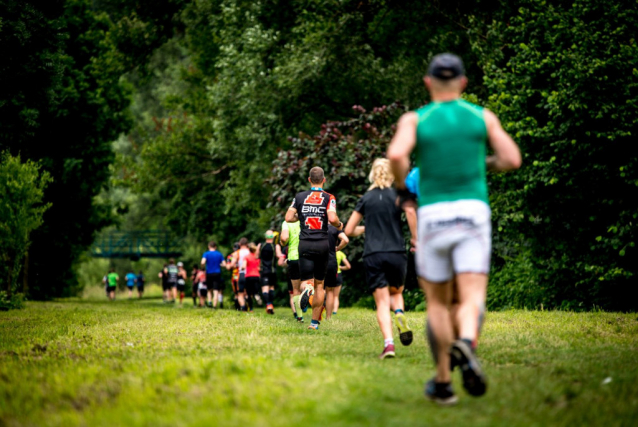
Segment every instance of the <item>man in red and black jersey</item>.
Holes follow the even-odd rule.
[[[308,305],[310,295],[314,293],[312,319],[309,329],[318,329],[323,303],[325,296],[323,287],[329,258],[329,248],[328,227],[329,223],[341,230],[343,226],[336,213],[336,201],[334,196],[324,191],[325,178],[323,169],[314,166],[310,171],[309,181],[312,189],[297,194],[287,212],[285,218],[286,222],[295,222],[300,221],[299,250],[299,265],[302,287],[306,285],[300,301],[300,308],[305,311]]]

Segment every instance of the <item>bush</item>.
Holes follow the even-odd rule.
[[[25,303],[26,299],[24,294],[20,293],[14,294],[10,296],[4,291],[0,291],[0,311],[7,311],[13,309],[19,309],[24,308]]]
[[[51,180],[47,171],[40,173],[40,166],[36,163],[29,161],[22,163],[19,156],[15,158],[5,151],[0,157],[0,193],[2,197],[0,201],[0,289],[6,290],[6,297],[8,301],[12,301],[12,294],[16,287],[24,256],[29,248],[31,232],[42,224],[42,216],[50,205],[42,203],[44,189]]]

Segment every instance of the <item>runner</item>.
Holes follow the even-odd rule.
[[[326,307],[326,320],[330,319],[333,313],[335,290],[338,286],[337,279],[339,268],[337,258],[337,251],[341,251],[349,242],[349,240],[345,233],[341,230],[339,230],[331,225],[329,225],[329,240],[330,244],[329,249],[329,259],[325,281],[326,297],[325,305]]]
[[[177,295],[177,287],[179,275],[179,269],[175,263],[175,261],[172,257],[163,272],[165,276],[168,290],[166,303],[175,303]],[[172,300],[170,298],[172,294]]]
[[[433,102],[415,112],[406,113],[399,121],[396,133],[387,151],[400,192],[405,192],[405,180],[409,167],[410,154],[416,147],[419,170],[418,249],[416,255],[417,274],[428,301],[428,321],[435,339],[437,355],[437,374],[427,383],[425,393],[428,398],[442,405],[454,404],[458,400],[451,386],[451,363],[461,368],[464,386],[470,395],[479,396],[486,392],[487,381],[475,353],[480,311],[485,305],[491,250],[491,228],[486,176],[486,169],[501,171],[516,169],[521,165],[521,156],[517,145],[503,129],[497,117],[492,112],[460,99],[467,82],[462,61],[456,55],[442,54],[432,58],[425,81]],[[453,279],[458,289],[459,305],[455,316],[461,339],[454,340],[450,308]],[[495,153],[486,157],[486,141]]]
[[[144,293],[145,277],[142,271],[139,271],[139,275],[138,273],[136,284],[137,282],[138,298],[141,299]]]
[[[290,223],[300,221],[299,254],[300,279],[306,286],[300,300],[300,306],[302,310],[308,307],[310,296],[314,294],[312,320],[308,328],[316,330],[319,328],[320,320],[325,294],[323,287],[325,278],[329,255],[328,224],[332,224],[341,231],[343,224],[339,219],[336,212],[336,201],[334,196],[324,191],[325,178],[323,169],[314,166],[310,171],[308,180],[311,185],[311,189],[297,194],[285,215],[285,220]]]
[[[261,262],[257,255],[258,247],[252,242],[247,245],[249,253],[244,259],[243,269],[245,272],[245,286],[246,298],[250,301],[253,295],[258,294],[260,287],[260,266]],[[249,310],[252,311],[252,306]]]
[[[108,273],[102,277],[102,282],[104,286],[106,297],[109,298],[109,288],[108,281],[107,277]]]
[[[198,287],[197,276],[200,269],[200,265],[194,264],[191,270],[191,274],[190,277],[192,285],[191,292],[192,293],[193,305],[195,307],[197,307],[198,303],[198,296],[199,292]]]
[[[107,275],[107,292],[108,296],[111,301],[115,300],[115,292],[119,281],[119,277],[116,272],[115,274],[115,269],[113,268],[112,267]]]
[[[125,277],[127,287],[129,295],[129,299],[132,299],[133,293],[133,288],[134,288],[137,281],[137,277],[132,270],[130,271],[129,271]]]
[[[287,263],[288,246],[284,246],[281,251],[281,254],[278,259],[278,265],[283,268],[286,272],[286,276],[287,288],[289,296],[289,304],[292,310],[294,318],[296,319],[298,318],[296,309],[293,298],[294,296],[293,291],[293,287],[292,282],[290,278],[289,269]]]
[[[187,277],[187,273],[182,262],[178,262],[177,266],[178,268],[178,276],[175,297],[178,292],[179,294],[179,306],[183,308],[183,301],[185,294],[185,289]]]
[[[238,253],[239,248],[239,244],[237,241],[233,246],[233,253],[229,254],[226,261],[227,263],[226,269],[232,270],[231,277],[231,284],[233,292],[234,302],[234,307],[236,311],[240,309],[238,298],[238,290],[239,270],[237,265],[233,265],[233,260]]]
[[[300,222],[290,223],[284,221],[282,225],[282,231],[280,237],[280,241],[282,245],[287,245],[287,273],[292,286],[292,290],[293,312],[298,322],[303,323],[303,313],[299,305],[301,292],[301,285],[299,265],[299,253],[298,248],[299,244]]]
[[[252,313],[252,300],[246,291],[245,268],[245,259],[250,252],[247,245],[249,241],[243,236],[239,241],[239,249],[234,254],[231,266],[226,266],[229,269],[237,266],[239,275],[238,280],[238,298],[240,309],[240,311],[246,312],[247,310],[246,304],[247,302]]]
[[[260,273],[262,297],[266,305],[266,312],[269,314],[274,314],[274,291],[277,281],[277,277],[275,269],[275,260],[281,256],[281,247],[274,243],[275,234],[272,230],[268,230],[265,234],[266,242],[257,247],[257,256],[261,261]]]
[[[168,274],[164,272],[168,266],[168,264],[164,264],[164,265],[158,276],[160,278],[162,287],[163,295],[163,301],[164,303],[168,303],[170,299],[170,295],[169,297],[171,287],[169,282],[168,279]]]
[[[206,283],[206,276],[205,267],[202,265],[200,265],[197,273],[195,276],[194,283],[193,287],[198,290],[197,291],[199,298],[199,305],[195,304],[195,307],[204,308],[207,295],[208,295],[208,291]]]
[[[342,271],[346,271],[351,269],[351,266],[344,252],[340,251],[336,251],[337,267],[337,273],[336,286],[331,288],[327,288],[326,306],[327,312],[330,316],[327,315],[327,318],[337,314],[339,306],[339,297],[343,283]]]
[[[226,267],[226,263],[222,254],[217,249],[217,244],[212,240],[208,245],[208,251],[202,255],[201,264],[206,266],[206,283],[208,290],[207,298],[208,300],[207,306],[216,310],[219,299],[218,295],[223,292],[223,282],[221,274],[221,268]]]
[[[395,356],[390,309],[395,312],[395,321],[402,345],[410,345],[414,336],[408,325],[404,312],[403,288],[407,267],[406,247],[401,224],[401,210],[397,193],[391,186],[394,180],[388,159],[376,159],[373,163],[369,177],[371,186],[357,204],[346,226],[346,233],[350,236],[357,236],[365,233],[365,241],[363,258],[368,286],[374,297],[377,309],[377,318],[384,340],[384,348],[379,357],[383,359]],[[357,225],[365,217],[365,227]]]

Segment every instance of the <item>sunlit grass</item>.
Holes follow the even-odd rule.
[[[44,303],[30,302],[25,310],[0,313],[0,425],[167,425],[243,425],[477,425],[632,425],[638,417],[638,373],[635,368],[638,345],[638,323],[636,314],[509,311],[489,314],[479,351],[491,380],[487,396],[476,400],[464,394],[456,377],[454,386],[462,399],[454,409],[440,409],[423,398],[423,384],[434,371],[423,337],[424,313],[407,313],[417,336],[411,347],[398,347],[396,360],[377,360],[383,342],[372,310],[344,309],[330,322],[322,322],[320,331],[309,331],[294,321],[289,309],[279,308],[274,316],[268,316],[260,309],[249,315],[227,310],[194,309],[189,298],[182,309],[162,303],[160,289],[151,288],[144,300],[128,300],[124,292],[115,303],[104,301],[103,293],[81,299]]]

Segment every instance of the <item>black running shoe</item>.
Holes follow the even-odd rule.
[[[434,378],[426,383],[425,396],[430,400],[436,403],[441,406],[450,406],[456,404],[458,400],[457,396],[455,395],[451,385],[451,383],[436,383]]]
[[[487,379],[476,356],[469,345],[464,341],[459,339],[454,342],[451,349],[451,358],[454,360],[453,365],[457,366],[461,369],[463,380],[463,386],[470,395],[475,396],[481,396],[486,393],[487,385]]]

